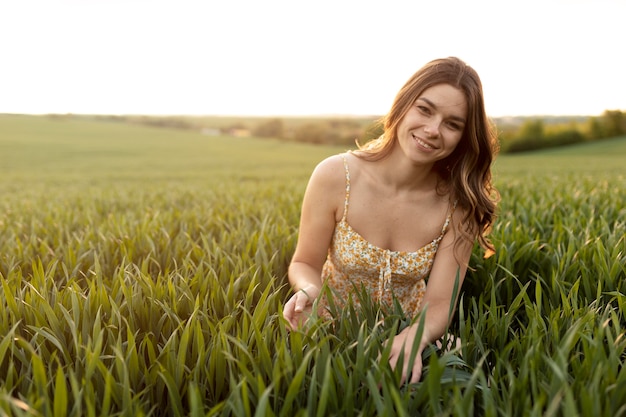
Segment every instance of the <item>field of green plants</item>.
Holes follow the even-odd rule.
[[[280,310],[289,293],[285,272],[296,243],[300,204],[308,176],[319,160],[344,149],[248,138],[211,137],[192,132],[94,121],[0,114],[0,415],[17,416],[512,416],[626,416],[626,137],[539,153],[499,156],[494,169],[496,184],[502,195],[499,217],[491,235],[498,252],[487,260],[477,247],[449,335],[462,338],[461,350],[442,352],[432,349],[425,357],[425,372],[419,385],[399,386],[399,375],[385,364],[382,342],[408,322],[401,312],[383,315],[369,302],[363,310],[339,312],[334,328],[321,320],[300,331],[287,332]]]

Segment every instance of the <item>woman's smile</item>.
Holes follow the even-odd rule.
[[[413,139],[414,139],[418,146],[428,151],[434,150],[437,148],[436,147],[422,140],[418,137],[413,134],[412,135]]]

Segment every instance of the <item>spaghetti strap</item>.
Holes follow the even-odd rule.
[[[457,204],[458,200],[455,200],[449,214],[448,215],[442,228],[440,238],[444,237],[443,236],[446,232],[448,228],[453,214],[457,206]]]
[[[349,202],[350,188],[350,178],[346,154],[341,154],[344,164],[346,180],[346,189],[345,196],[344,209],[342,218],[342,222],[346,220]]]

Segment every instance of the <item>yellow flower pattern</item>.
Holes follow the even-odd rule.
[[[406,314],[414,316],[419,312],[426,287],[426,279],[430,272],[440,242],[447,230],[456,204],[452,208],[442,228],[441,234],[431,242],[414,252],[393,251],[380,248],[368,242],[348,224],[347,219],[350,191],[350,177],[346,157],[342,154],[346,176],[346,192],[343,217],[336,225],[328,255],[322,271],[322,278],[334,295],[334,301],[340,309],[355,289],[359,289],[363,286],[368,290],[372,299],[390,307],[395,296]],[[328,317],[328,301],[323,295],[318,302],[320,315]],[[358,305],[358,297],[352,297],[355,304]]]

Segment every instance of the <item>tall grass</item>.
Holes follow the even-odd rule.
[[[425,371],[420,384],[401,386],[398,373],[385,364],[384,341],[410,322],[400,311],[383,313],[363,295],[363,310],[338,312],[335,326],[318,319],[302,331],[287,332],[280,311],[289,293],[285,272],[296,242],[300,203],[309,173],[320,158],[342,150],[259,140],[204,137],[196,134],[82,121],[53,121],[42,118],[0,116],[0,344],[0,414],[22,416],[178,416],[458,415],[513,416],[626,415],[625,332],[626,224],[626,141],[615,140],[612,145],[567,152],[498,158],[495,181],[502,194],[500,216],[492,234],[497,254],[486,260],[476,248],[450,333],[462,339],[461,349],[443,352],[433,348],[425,354]]]

